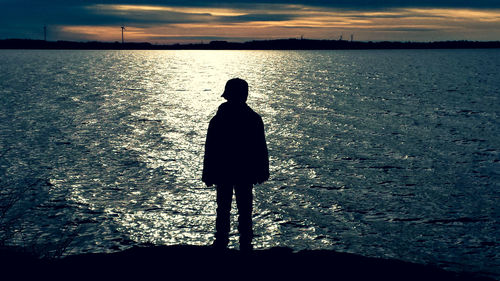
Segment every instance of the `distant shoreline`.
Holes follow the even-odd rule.
[[[244,43],[221,41],[211,41],[211,43],[159,45],[145,42],[139,43],[99,42],[95,41],[85,42],[63,41],[50,41],[26,39],[4,39],[0,40],[0,49],[31,49],[54,50],[366,50],[389,49],[487,49],[500,48],[500,41],[447,41],[425,42],[400,42],[394,41],[372,42],[337,40],[327,40],[295,39],[287,39],[265,40],[242,42]]]

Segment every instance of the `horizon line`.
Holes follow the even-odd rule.
[[[214,42],[221,42],[233,44],[242,44],[256,42],[282,41],[285,40],[308,41],[318,41],[337,42],[360,43],[421,43],[425,44],[432,43],[459,42],[486,43],[491,43],[500,42],[500,40],[472,40],[468,39],[423,41],[399,40],[357,40],[335,39],[324,39],[302,38],[291,37],[287,38],[265,39],[254,39],[246,41],[230,41],[222,39],[218,40],[207,40],[208,43],[204,43],[204,39],[197,43],[182,43],[180,42],[167,44],[144,41],[132,41],[128,42],[112,41],[86,40],[88,41],[70,40],[66,40],[62,39],[58,40],[50,40],[27,38],[8,38],[0,39],[0,41],[17,40],[34,41],[38,41],[50,43],[64,42],[79,43],[86,43],[125,44],[148,44],[156,46],[192,45],[207,45]]]
[[[53,41],[49,41],[38,39],[0,39],[0,49],[56,49],[93,50],[360,50],[383,49],[500,49],[500,41],[475,41],[463,40],[422,42],[404,41],[352,41],[346,40],[290,38],[246,41],[247,42],[232,42],[221,40],[215,40],[208,43],[193,43],[155,44],[148,42],[126,42],[122,43],[118,41],[111,42],[99,41],[69,41],[63,40]]]

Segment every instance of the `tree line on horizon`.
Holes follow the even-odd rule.
[[[79,49],[102,50],[120,50],[124,49],[151,50],[244,50],[337,50],[360,49],[461,49],[484,48],[500,48],[500,41],[469,41],[465,40],[457,41],[411,42],[391,41],[382,41],[378,42],[368,41],[326,40],[303,39],[289,38],[291,39],[259,40],[244,42],[212,41],[206,44],[201,43],[175,44],[168,45],[162,44],[153,44],[146,42],[127,42],[129,43],[89,41],[87,42],[65,41],[51,41],[27,39],[6,39],[0,40],[0,49]]]

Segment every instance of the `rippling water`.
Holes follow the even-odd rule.
[[[66,253],[117,251],[139,243],[208,245],[212,242],[215,223],[215,191],[201,183],[203,148],[208,121],[215,114],[225,82],[234,76],[248,80],[250,87],[249,105],[262,115],[266,128],[271,168],[271,180],[255,188],[255,248],[283,246],[299,249],[331,249],[371,256],[438,264],[446,268],[480,272],[499,277],[500,259],[499,200],[500,172],[500,50],[288,51],[6,51],[0,52],[0,167],[2,204],[13,203],[2,219],[1,239],[8,244],[25,246],[31,243],[48,248],[63,241],[71,241]],[[230,247],[238,247],[234,224]]]

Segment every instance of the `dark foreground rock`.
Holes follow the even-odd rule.
[[[203,278],[209,280],[213,279],[234,280],[361,280],[467,280],[493,280],[476,274],[449,272],[432,266],[416,264],[395,260],[363,257],[359,255],[343,253],[326,250],[317,250],[294,252],[287,248],[274,248],[263,250],[257,250],[249,254],[243,254],[233,249],[222,253],[209,247],[199,246],[152,246],[150,247],[135,247],[121,252],[106,254],[87,254],[71,256],[60,259],[38,259],[29,255],[10,250],[0,250],[0,264],[2,274],[1,278],[13,274],[21,280],[26,277],[50,278],[47,280],[66,279],[116,280],[120,279],[157,280],[189,280]]]

